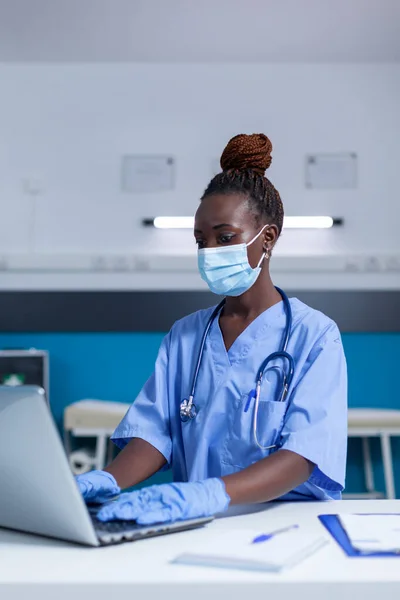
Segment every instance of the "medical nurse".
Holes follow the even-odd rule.
[[[229,505],[267,502],[274,499],[297,500],[317,500],[339,499],[344,485],[347,438],[347,373],[340,333],[332,320],[294,298],[289,301],[292,320],[286,352],[293,358],[294,371],[286,394],[281,394],[289,366],[288,360],[278,359],[269,363],[263,375],[256,405],[255,388],[260,367],[267,356],[281,349],[288,313],[283,294],[273,285],[269,270],[271,255],[282,229],[284,212],[280,195],[264,172],[271,163],[272,142],[263,134],[237,135],[230,140],[221,157],[222,172],[213,178],[204,193],[195,217],[195,234],[200,274],[212,291],[227,298],[207,333],[195,390],[196,417],[182,420],[182,401],[189,398],[201,340],[214,308],[201,310],[175,323],[162,342],[153,373],[113,435],[114,442],[122,451],[104,471],[94,471],[76,478],[86,501],[102,503],[164,468],[172,469],[173,482],[121,494],[117,500],[102,507],[98,515],[101,520],[135,519],[142,524],[207,516],[225,511]],[[254,412],[257,407],[256,424],[254,429]]]

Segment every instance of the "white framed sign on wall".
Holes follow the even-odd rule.
[[[314,189],[353,189],[357,187],[357,154],[353,152],[347,153],[315,154],[306,156],[306,163],[305,184],[307,188]]]
[[[150,156],[126,155],[122,157],[121,170],[121,188],[124,193],[154,193],[173,190],[175,186],[175,159],[170,156]]]

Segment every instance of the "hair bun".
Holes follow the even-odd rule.
[[[262,134],[240,134],[230,139],[221,156],[220,164],[223,171],[234,170],[244,171],[245,170],[251,170],[263,176],[270,165],[272,160],[271,151],[272,153],[272,143],[266,135]]]

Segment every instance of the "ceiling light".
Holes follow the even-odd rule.
[[[338,226],[343,225],[343,219],[339,218],[335,218],[328,216],[288,216],[284,218],[283,229],[328,229],[334,226]],[[159,216],[159,217],[144,219],[142,223],[145,226],[151,226],[160,229],[193,229],[194,225],[194,217],[182,216]]]

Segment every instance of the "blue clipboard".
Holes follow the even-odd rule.
[[[342,526],[338,515],[330,514],[325,515],[319,515],[319,519],[337,543],[348,557],[364,558],[383,557],[400,557],[400,553],[390,552],[386,552],[368,553],[357,550],[351,544],[346,532]]]

